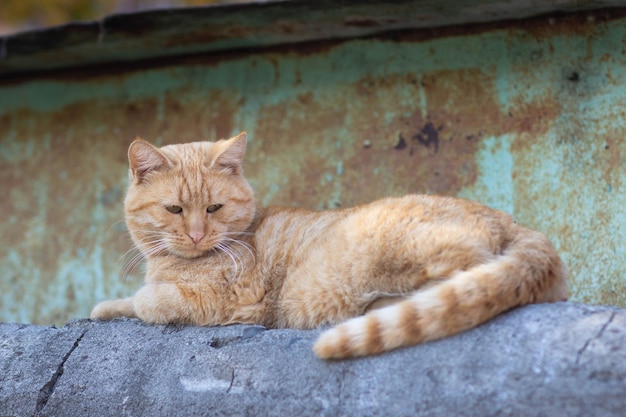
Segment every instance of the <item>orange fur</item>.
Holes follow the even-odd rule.
[[[418,195],[384,199],[349,209],[319,212],[283,207],[256,208],[252,189],[243,176],[242,163],[247,139],[245,133],[228,140],[173,145],[157,148],[138,138],[129,148],[130,184],[125,202],[126,222],[132,238],[147,260],[146,284],[132,298],[102,302],[93,309],[91,318],[108,319],[121,315],[135,317],[151,323],[185,323],[201,325],[224,325],[234,323],[258,323],[269,327],[314,328],[322,325],[339,324],[321,334],[313,349],[321,358],[339,358],[368,355],[451,335],[476,326],[513,307],[533,303],[561,301],[567,297],[567,275],[559,257],[545,236],[516,224],[509,215],[460,198]]]

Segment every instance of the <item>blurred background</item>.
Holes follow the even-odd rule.
[[[130,13],[144,10],[191,6],[198,6],[237,3],[245,3],[254,2],[254,0],[98,0],[0,0],[0,36],[20,31],[38,29],[46,27],[60,25],[72,21],[88,21],[97,20],[107,15],[118,13]]]
[[[132,295],[142,284],[142,266],[133,267],[134,252],[124,225],[122,205],[127,184],[127,147],[137,134],[155,144],[226,138],[245,130],[250,138],[244,167],[260,205],[284,205],[320,209],[347,207],[387,196],[420,193],[462,196],[510,213],[520,223],[547,234],[571,272],[572,301],[626,307],[626,157],[626,8],[616,0],[518,0],[395,0],[303,0],[250,2],[242,4],[202,1],[138,1],[0,0],[0,21],[4,32],[41,28],[0,37],[0,309],[0,321],[48,324],[86,316],[100,300]],[[91,22],[61,26],[66,22]]]

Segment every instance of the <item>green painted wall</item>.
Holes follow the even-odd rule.
[[[519,222],[545,232],[558,248],[572,275],[572,300],[626,307],[626,235],[625,148],[626,76],[626,18],[603,21],[563,17],[452,31],[427,39],[417,31],[374,38],[276,48],[246,53],[199,56],[143,68],[93,71],[78,77],[75,72],[0,83],[0,205],[4,219],[0,226],[0,321],[48,323],[87,316],[94,303],[105,298],[131,295],[141,284],[141,270],[123,271],[133,255],[122,221],[122,203],[126,182],[126,148],[137,134],[158,144],[227,137],[245,129],[251,139],[245,168],[261,204],[292,204],[319,209],[353,205],[383,196],[410,193],[453,194],[475,199],[514,214]]]

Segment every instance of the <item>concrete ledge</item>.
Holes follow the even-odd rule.
[[[0,324],[0,416],[72,416],[87,415],[110,416],[228,415],[273,416],[508,416],[623,416],[626,409],[626,310],[569,303],[534,305],[510,312],[472,331],[440,341],[395,351],[377,357],[325,363],[314,356],[310,348],[319,331],[267,330],[259,326],[242,325],[214,328],[146,325],[136,320],[117,320],[112,322],[72,321],[62,328]]]

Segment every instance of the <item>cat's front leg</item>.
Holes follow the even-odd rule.
[[[108,320],[120,317],[138,318],[146,322],[161,324],[189,322],[188,302],[185,302],[184,297],[176,285],[167,283],[152,283],[140,288],[134,296],[122,299],[103,301],[96,305],[92,311],[90,317],[91,319]]]
[[[93,309],[90,315],[90,319],[110,320],[117,317],[123,317],[136,318],[137,316],[134,309],[133,302],[133,297],[128,297],[128,298],[113,300],[108,300],[98,303]]]
[[[184,296],[180,288],[174,284],[161,282],[148,284],[143,287],[137,292],[133,298],[133,306],[136,313],[137,317],[146,322],[159,324],[180,323],[197,323],[199,320],[193,306],[193,301]]]

